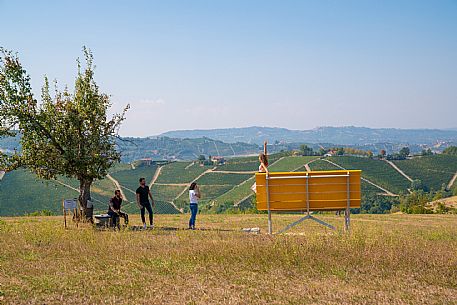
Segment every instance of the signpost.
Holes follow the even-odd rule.
[[[79,199],[76,198],[72,199],[64,199],[62,200],[62,204],[64,219],[64,225],[66,229],[67,227],[67,219],[66,221],[67,210],[70,214],[72,212],[74,217],[78,218],[78,200]],[[78,228],[78,219],[76,221],[76,225]]]

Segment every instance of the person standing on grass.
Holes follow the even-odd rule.
[[[195,224],[196,218],[198,211],[198,201],[201,197],[201,194],[198,186],[197,183],[193,182],[190,186],[189,191],[190,206],[191,216],[189,222],[189,229],[195,230]]]
[[[109,202],[109,206],[108,215],[110,215],[112,219],[112,223],[114,227],[118,226],[119,224],[118,222],[120,217],[124,218],[124,222],[127,226],[128,222],[128,214],[125,213],[121,211],[122,198],[120,190],[115,190],[115,196],[111,198]]]
[[[150,191],[149,187],[146,185],[145,178],[140,178],[139,180],[140,186],[137,188],[136,193],[136,201],[139,208],[141,212],[141,217],[143,225],[143,229],[146,229],[145,212],[145,208],[148,212],[149,216],[149,222],[151,227],[153,227],[153,213],[152,208],[155,204],[154,200]],[[151,199],[152,205],[152,207],[149,201],[149,197]]]

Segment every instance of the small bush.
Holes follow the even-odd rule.
[[[37,211],[30,213],[25,214],[25,216],[34,216],[32,217],[41,216],[53,216],[57,215],[53,212],[49,210],[39,210],[41,211]]]

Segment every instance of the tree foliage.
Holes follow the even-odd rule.
[[[302,156],[311,156],[315,155],[315,154],[312,148],[307,146],[306,144],[301,144],[300,147],[300,152]]]
[[[118,135],[118,130],[128,108],[128,105],[122,113],[113,115],[109,120],[107,113],[111,105],[108,95],[100,92],[94,78],[94,67],[92,53],[84,47],[85,65],[84,69],[78,59],[78,69],[73,93],[66,89],[60,91],[55,83],[54,95],[50,93],[49,81],[46,77],[42,90],[40,103],[33,97],[29,76],[23,68],[17,56],[3,49],[0,64],[0,111],[1,135],[8,136],[13,129],[18,129],[21,134],[21,153],[2,157],[3,166],[13,169],[19,167],[26,167],[42,178],[53,179],[60,175],[76,178],[80,181],[80,200],[84,208],[90,196],[90,187],[93,181],[105,177],[110,167],[120,160],[120,155],[115,146],[115,139]]]
[[[404,147],[399,151],[399,155],[405,158],[409,156],[410,152],[410,151],[409,147]]]
[[[445,149],[444,148],[443,154],[453,155],[457,155],[457,146],[450,146]]]
[[[400,197],[400,210],[405,213],[412,214],[429,214],[434,212],[427,208],[427,203],[431,201],[432,198],[430,198],[431,195],[420,190],[418,191],[414,191],[410,194],[404,195]]]

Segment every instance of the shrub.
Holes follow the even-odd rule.
[[[48,210],[39,210],[41,211],[37,211],[30,213],[25,214],[25,216],[53,216],[57,215],[52,211]]]

